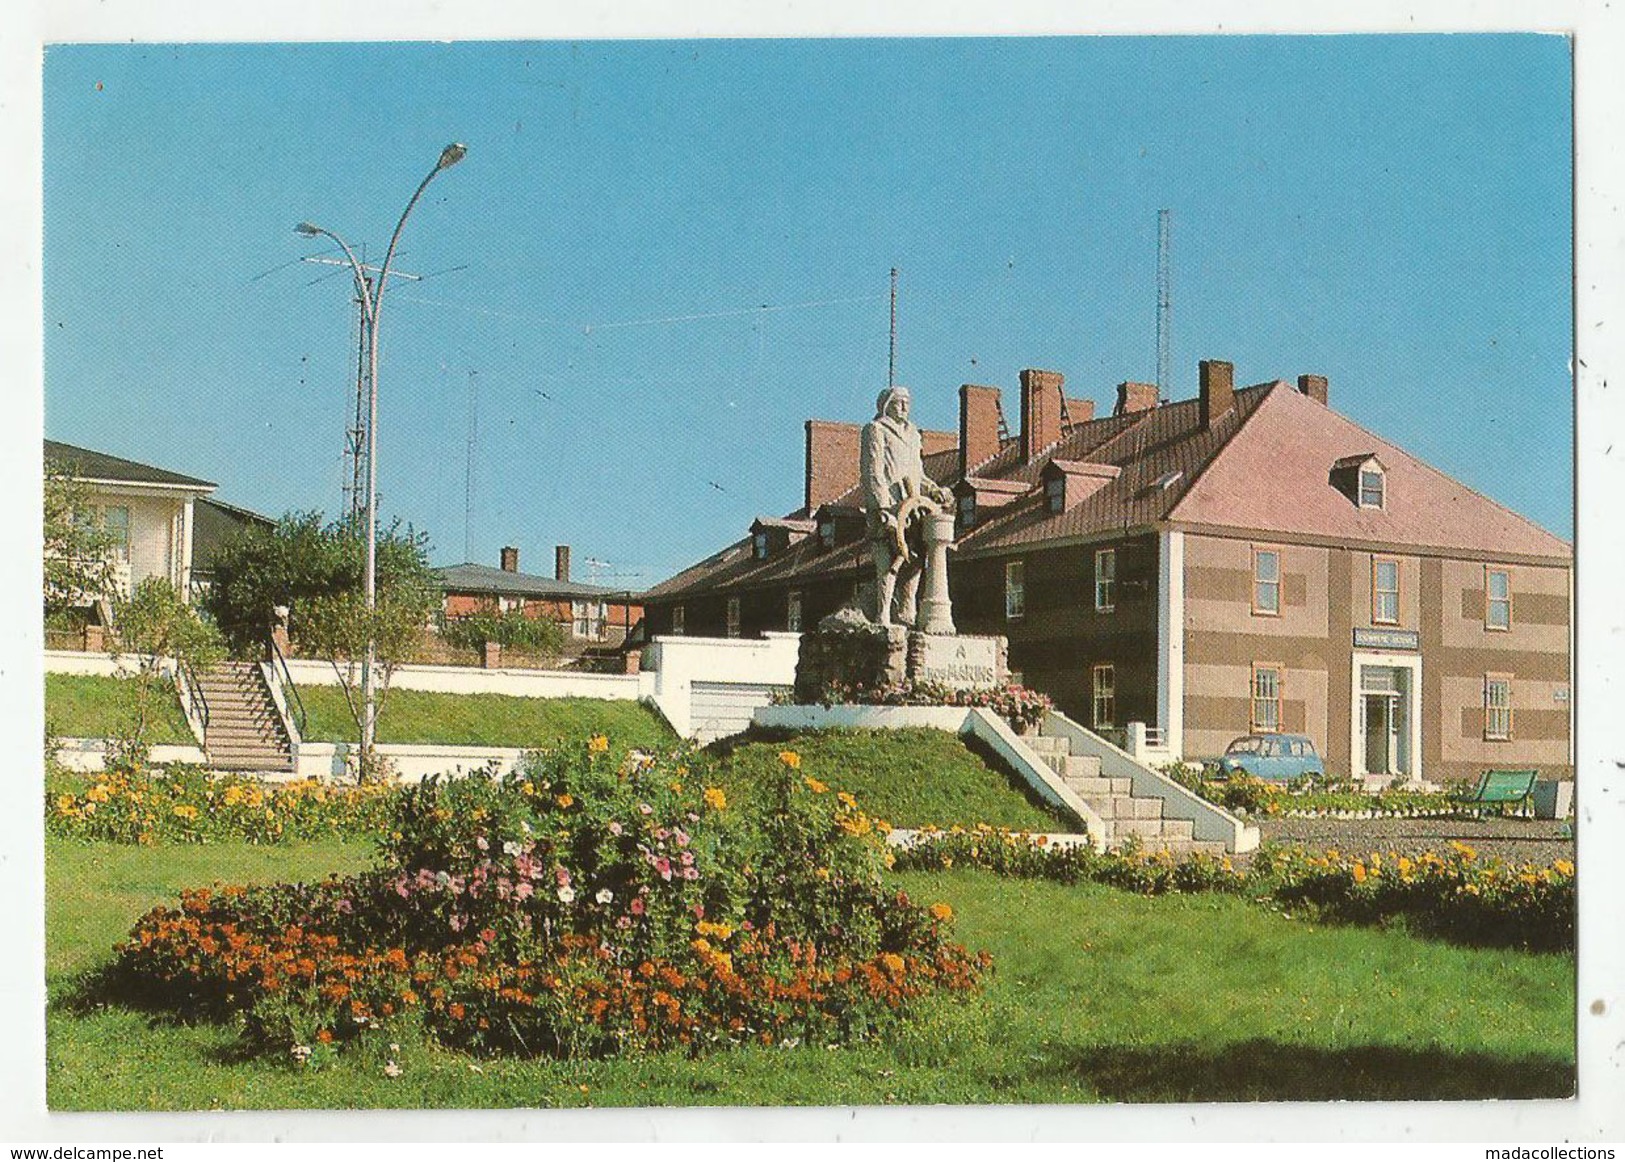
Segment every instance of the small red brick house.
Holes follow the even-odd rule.
[[[1548,776],[1572,777],[1572,550],[1569,544],[1331,410],[1326,377],[1314,375],[1235,388],[1229,362],[1202,361],[1197,398],[1161,402],[1155,385],[1121,383],[1112,414],[1095,418],[1093,401],[1066,398],[1059,373],[1027,369],[1020,374],[1020,429],[1007,432],[997,387],[961,386],[959,439],[924,433],[924,470],[957,498],[958,544],[949,564],[954,616],[961,633],[1006,635],[1011,668],[1080,723],[1108,732],[1142,722],[1168,757],[1212,758],[1237,736],[1266,730],[1310,735],[1333,773],[1411,781],[1467,780],[1486,767],[1538,768]],[[804,506],[780,519],[758,518],[748,536],[645,592],[649,635],[730,636],[811,629],[872,577],[857,479],[856,426],[807,421]]]
[[[502,611],[517,610],[532,618],[546,618],[558,623],[572,646],[619,646],[644,616],[639,594],[570,580],[570,546],[559,545],[555,550],[555,575],[549,578],[519,571],[519,549],[510,545],[501,549],[499,569],[471,562],[435,569],[445,592],[442,608],[448,617],[464,616],[494,606]]]

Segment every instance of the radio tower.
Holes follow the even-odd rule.
[[[888,387],[895,386],[897,321],[896,312],[898,269],[894,267],[890,269],[890,318],[888,368]]]
[[[1157,347],[1156,380],[1159,402],[1169,397],[1171,364],[1171,270],[1170,261],[1171,231],[1170,210],[1158,209],[1157,297],[1156,334]]]

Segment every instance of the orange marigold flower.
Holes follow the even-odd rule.
[[[557,796],[556,802],[561,809],[567,809],[573,805],[574,801],[574,797],[566,792]]]
[[[608,737],[602,734],[594,735],[589,739],[588,748],[591,753],[601,753],[607,751],[608,747]]]
[[[1353,878],[1358,883],[1363,883],[1367,877],[1367,872],[1364,863],[1357,861],[1353,866]]]
[[[952,919],[953,915],[953,910],[949,904],[945,902],[939,902],[932,905],[929,909],[929,913],[935,918],[940,921],[947,921]]]
[[[799,769],[801,765],[801,759],[798,753],[790,750],[786,750],[779,753],[778,757],[780,762],[790,769]]]
[[[715,810],[722,810],[726,808],[727,800],[724,792],[721,788],[711,787],[705,790],[703,797],[705,804]]]
[[[333,1039],[333,1035],[331,1031],[324,1028],[319,1031],[316,1038],[319,1042],[324,1044],[331,1043]]]
[[[453,1002],[448,1008],[448,1014],[455,1020],[462,1020],[466,1014],[466,1009],[464,1005],[458,1002]]]
[[[808,775],[804,780],[806,786],[816,794],[823,794],[828,792],[829,787],[817,779]]]

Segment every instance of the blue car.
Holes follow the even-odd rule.
[[[1324,778],[1324,765],[1311,740],[1307,736],[1291,734],[1260,734],[1241,737],[1230,743],[1218,764],[1220,777],[1232,777],[1243,773],[1270,782],[1285,782],[1304,777]]]

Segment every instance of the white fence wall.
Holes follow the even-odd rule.
[[[116,658],[105,653],[90,653],[75,651],[45,650],[43,656],[45,673],[110,677],[132,677],[139,671],[139,659],[130,655],[123,655]],[[159,662],[160,669],[166,674],[173,671],[173,661],[163,657]]]
[[[705,743],[745,728],[756,708],[766,705],[775,691],[793,688],[800,647],[799,633],[767,633],[760,639],[711,638],[678,636],[655,638],[643,655],[643,675],[652,678],[651,696],[656,706],[680,735]],[[696,713],[696,684],[700,711]]]
[[[391,679],[391,689],[463,694],[487,693],[536,698],[582,697],[609,700],[636,700],[652,692],[653,680],[650,676],[519,669],[484,669],[469,667],[426,665],[404,665],[396,668]],[[302,686],[338,686],[338,674],[329,662],[309,659],[288,659],[288,669],[295,683]]]

